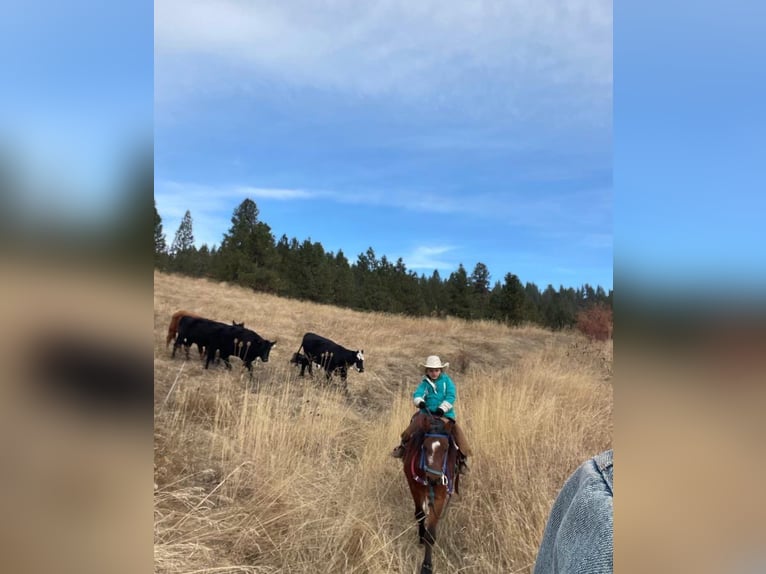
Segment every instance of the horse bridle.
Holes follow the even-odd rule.
[[[441,433],[426,433],[422,436],[425,438],[431,437],[446,438],[448,446],[443,458],[442,469],[440,470],[431,468],[427,464],[425,457],[425,449],[421,447],[421,454],[420,467],[428,474],[435,475],[439,477],[442,485],[446,486],[448,483],[447,471],[449,455],[449,434]]]

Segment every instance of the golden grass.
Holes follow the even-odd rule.
[[[419,362],[432,353],[451,363],[449,370],[458,388],[457,412],[473,449],[472,474],[465,477],[441,524],[434,556],[436,572],[530,572],[551,503],[567,476],[586,458],[612,445],[611,343],[590,343],[577,333],[553,333],[534,327],[511,328],[488,322],[471,323],[456,319],[408,318],[378,313],[365,313],[280,298],[221,283],[155,273],[155,572],[160,573],[410,573],[419,569],[423,549],[418,545],[412,503],[399,463],[388,456],[413,411],[410,395],[420,377]],[[253,382],[235,359],[232,372],[219,367],[205,371],[197,359],[172,358],[164,343],[171,314],[181,308],[223,321],[240,320],[266,338],[278,340],[268,364],[255,363]],[[365,373],[350,372],[348,397],[334,386],[321,384],[322,377],[300,379],[289,361],[306,331],[316,331],[347,347],[365,350]]]

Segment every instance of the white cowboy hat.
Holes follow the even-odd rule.
[[[432,356],[428,356],[425,362],[420,364],[421,367],[430,368],[437,368],[441,369],[449,366],[449,362],[442,363],[439,357],[435,355],[430,355]]]

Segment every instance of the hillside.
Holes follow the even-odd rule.
[[[380,573],[413,572],[423,559],[414,524],[412,502],[399,464],[388,456],[413,410],[409,396],[422,374],[416,364],[432,353],[451,363],[449,370],[458,388],[456,410],[474,450],[472,469],[441,523],[434,559],[437,572],[527,572],[531,569],[550,505],[566,477],[582,460],[610,446],[612,429],[611,342],[592,344],[574,332],[550,332],[536,327],[512,328],[494,323],[365,313],[275,297],[217,282],[155,273],[155,569],[157,573],[206,572],[353,572]],[[171,359],[164,342],[171,314],[181,308],[223,321],[242,321],[263,336],[278,341],[267,364],[256,362],[252,382],[235,359],[232,372],[219,367],[205,371],[197,360]],[[365,351],[365,373],[349,373],[348,397],[318,377],[300,379],[289,361],[306,331],[316,331],[347,347]]]

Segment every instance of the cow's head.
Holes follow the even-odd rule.
[[[264,363],[268,362],[270,350],[276,343],[276,341],[271,342],[264,339],[259,340],[251,338],[249,338],[239,343],[242,347],[239,355],[247,367],[250,368],[253,362],[260,358]]]
[[[363,350],[359,350],[356,355],[356,359],[354,363],[354,367],[355,367],[357,371],[361,373],[364,372],[364,354]]]
[[[272,341],[265,340],[261,343],[258,355],[261,359],[263,363],[268,362],[271,349],[276,343],[276,341]]]

